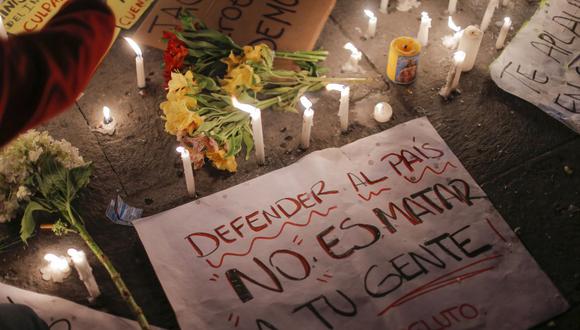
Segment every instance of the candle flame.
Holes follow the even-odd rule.
[[[253,118],[259,117],[260,115],[260,110],[257,108],[249,104],[240,103],[237,99],[236,97],[232,96],[232,105],[236,108],[240,110],[250,114]]]
[[[511,18],[509,17],[504,17],[504,24],[510,25],[512,22],[511,23]]]
[[[301,104],[307,109],[310,109],[312,106],[313,105],[311,101],[305,96],[301,96],[300,99]]]
[[[429,18],[429,14],[427,12],[423,11],[421,14],[421,18],[424,19],[424,18],[427,19]]]
[[[349,50],[354,55],[359,53],[359,50],[350,42],[349,42],[345,44],[343,48]]]
[[[182,146],[178,146],[176,149],[177,152],[181,154],[181,156],[185,157],[189,156],[189,151],[185,148]]]
[[[449,16],[448,19],[448,27],[453,30],[453,31],[458,32],[461,30],[461,27],[456,25],[453,20],[452,16]]]
[[[105,121],[110,121],[111,117],[111,111],[109,107],[105,106],[103,108],[103,114]]]
[[[366,16],[370,18],[374,18],[376,17],[375,15],[371,10],[365,9],[364,12]]]
[[[72,259],[74,263],[78,263],[81,262],[85,255],[85,254],[83,251],[77,250],[73,248],[69,248],[67,251],[67,253]]]
[[[466,54],[464,51],[458,51],[454,53],[454,61],[457,63],[461,63],[465,60]]]
[[[53,262],[59,259],[58,258],[56,255],[55,255],[51,253],[47,253],[46,255],[45,253],[44,260],[45,260],[49,262]]]
[[[332,83],[329,84],[325,86],[328,91],[338,91],[342,92],[345,88],[346,86],[344,85]]]
[[[49,266],[53,269],[63,271],[67,270],[69,268],[68,263],[68,261],[63,257],[59,257],[51,253],[49,253],[44,256],[45,260],[49,262]]]
[[[136,42],[132,39],[127,37],[123,38],[126,40],[134,51],[135,53],[138,57],[142,57],[142,52],[140,48]]]

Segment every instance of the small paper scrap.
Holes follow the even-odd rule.
[[[143,210],[129,205],[118,195],[116,199],[111,200],[108,207],[106,211],[106,215],[108,219],[112,221],[113,223],[128,226],[133,226],[132,221],[141,218]]]

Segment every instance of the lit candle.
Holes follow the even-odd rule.
[[[248,104],[244,104],[239,102],[236,97],[232,97],[232,103],[234,107],[242,111],[249,113],[251,117],[252,121],[252,127],[253,133],[254,145],[256,152],[256,156],[259,164],[265,164],[265,156],[262,125],[261,114],[260,109]]]
[[[444,87],[440,90],[439,94],[444,98],[448,98],[452,91],[456,89],[458,85],[460,76],[462,71],[462,65],[465,59],[466,54],[462,51],[456,51],[453,57],[453,63],[447,77],[446,83]]]
[[[504,22],[497,39],[496,44],[496,49],[501,49],[504,47],[506,38],[512,23],[510,18],[505,16],[504,21]]]
[[[455,32],[454,33],[454,34],[449,36],[449,35],[445,36],[442,38],[443,44],[446,48],[453,49],[457,48],[457,46],[461,37],[463,33],[460,26],[457,26],[454,22],[452,16],[448,16],[448,27]]]
[[[349,109],[350,87],[338,84],[328,84],[326,87],[327,90],[332,91],[340,91],[341,93],[339,108],[338,115],[340,118],[341,129],[343,132],[347,131],[348,127]]]
[[[113,120],[112,116],[111,115],[111,111],[109,107],[105,106],[103,108],[103,123],[106,125],[110,124]]]
[[[373,38],[376,34],[376,28],[378,19],[375,15],[371,10],[365,9],[364,11],[365,15],[369,18],[367,31],[366,36],[368,38]]]
[[[0,41],[9,39],[8,38],[7,31],[6,31],[4,26],[2,17],[0,15]]]
[[[141,49],[140,48],[135,41],[130,38],[126,37],[125,36],[125,40],[127,41],[134,51],[136,55],[135,62],[136,60],[136,66],[137,84],[139,88],[145,88],[146,86],[144,66],[144,63]]]
[[[342,70],[348,72],[360,72],[361,70],[358,63],[362,58],[362,52],[361,52],[350,42],[349,42],[344,45],[344,49],[350,50],[351,54],[351,55],[348,61],[343,65]]]
[[[448,9],[448,14],[451,15],[455,14],[456,10],[457,2],[457,0],[449,0]]]
[[[466,28],[463,32],[462,36],[459,43],[458,50],[466,53],[464,62],[462,66],[464,72],[470,71],[473,67],[475,63],[482,40],[483,36],[483,32],[475,26],[471,25]]]
[[[64,279],[70,275],[70,268],[68,262],[66,258],[62,256],[60,257],[50,253],[44,256],[44,260],[45,260],[50,264],[40,269],[42,274],[42,278],[47,281],[51,280],[55,282],[63,282]]]
[[[182,161],[188,194],[193,197],[196,192],[194,176],[193,171],[192,164],[189,152],[186,148],[180,146],[176,148],[176,151],[180,153]]]
[[[381,0],[380,7],[380,12],[382,13],[386,13],[388,12],[388,8],[389,0]]]
[[[423,47],[428,45],[428,41],[429,29],[431,28],[431,24],[432,20],[429,16],[427,12],[422,12],[421,15],[421,19],[420,28],[418,34],[417,39],[419,42]]]
[[[380,102],[375,105],[373,115],[374,119],[378,122],[383,123],[389,121],[391,118],[393,113],[392,108],[390,104],[386,102]]]
[[[71,248],[67,250],[67,254],[71,257],[74,266],[80,278],[83,282],[89,293],[89,301],[92,301],[98,297],[101,293],[93,274],[92,269],[87,260],[85,253],[75,249]]]
[[[301,139],[301,148],[305,149],[309,148],[310,143],[311,129],[313,125],[313,118],[314,112],[312,108],[312,103],[305,96],[301,96],[300,100],[302,104],[305,108],[303,115],[303,121]]]
[[[481,31],[485,32],[489,26],[495,10],[499,5],[499,0],[490,0],[487,7],[482,20],[481,27]]]

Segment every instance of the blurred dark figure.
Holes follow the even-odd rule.
[[[0,147],[25,130],[29,129],[53,117],[70,107],[85,88],[101,59],[110,46],[114,32],[115,18],[108,6],[102,0],[70,0],[41,31],[11,36],[5,41],[0,41]]]

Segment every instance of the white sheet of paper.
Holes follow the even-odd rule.
[[[531,19],[516,35],[502,53],[490,66],[491,77],[498,86],[506,91],[534,104],[553,117],[562,122],[580,134],[580,0],[552,0],[544,2]]]
[[[51,330],[75,330],[128,329],[140,329],[137,322],[105,313],[86,307],[64,299],[52,296],[36,293],[11,286],[6,284],[0,283],[0,303],[13,303],[26,305],[34,310],[40,318],[45,321]]]
[[[568,305],[507,225],[428,121],[422,117],[338,149],[328,149],[310,154],[297,163],[240,185],[157,215],[137,221],[135,225],[182,328],[243,329],[352,329],[356,328],[433,329],[444,326],[458,328],[525,329],[564,311]],[[266,219],[263,210],[274,213],[271,208],[295,215]]]

